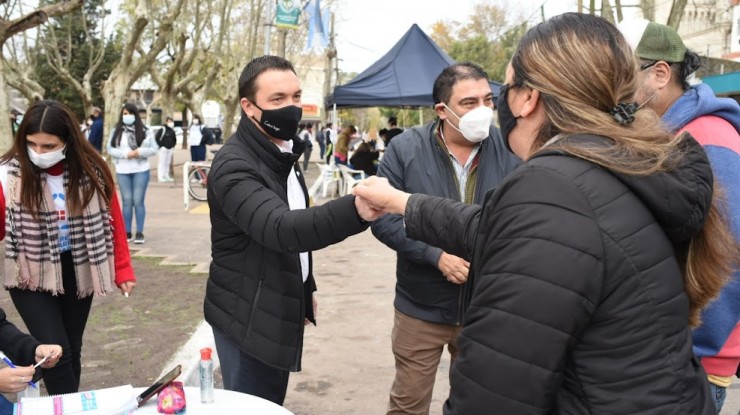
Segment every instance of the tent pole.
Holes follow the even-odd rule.
[[[423,116],[423,112],[422,107],[418,107],[419,119],[419,126],[424,125]]]
[[[337,122],[337,108],[336,103],[333,104],[332,117],[332,122],[335,129],[339,128],[338,127]]]

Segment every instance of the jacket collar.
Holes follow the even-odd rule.
[[[609,171],[644,203],[647,208],[653,213],[657,221],[675,246],[688,242],[702,227],[712,201],[713,177],[709,161],[702,147],[689,134],[684,133],[681,140],[678,144],[682,158],[676,162],[672,169],[648,175],[632,175],[615,171]],[[559,142],[567,142],[573,145],[609,148],[612,144],[612,140],[606,137],[582,134],[563,137]],[[559,155],[570,156],[555,144],[533,155],[530,160],[547,155]]]
[[[260,160],[262,160],[269,168],[285,177],[289,174],[291,169],[303,152],[306,143],[301,140],[294,140],[292,153],[284,153],[262,132],[256,127],[254,123],[246,114],[242,113],[235,137],[256,153]]]

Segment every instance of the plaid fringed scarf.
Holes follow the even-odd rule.
[[[21,206],[20,201],[21,178],[18,161],[14,159],[8,163],[6,217],[5,287],[26,289],[34,291],[47,291],[55,295],[64,293],[60,255],[58,217],[50,190],[46,182],[47,172],[41,172],[42,191],[44,195],[43,204],[38,211],[38,220],[34,219],[30,211]],[[74,216],[70,211],[67,219],[69,224],[72,250],[77,286],[77,295],[80,299],[95,293],[103,296],[114,288],[115,264],[113,253],[113,238],[110,211],[104,196],[96,193],[84,210],[82,216]],[[65,165],[63,176],[64,188],[69,189],[68,172]],[[84,185],[91,179],[86,177],[80,185]]]

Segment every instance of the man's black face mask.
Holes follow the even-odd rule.
[[[254,103],[255,107],[261,110],[262,113],[259,121],[255,119],[268,135],[286,141],[290,140],[296,135],[299,123],[302,117],[302,108],[298,106],[290,105],[281,108],[265,110]]]

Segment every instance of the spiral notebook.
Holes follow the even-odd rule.
[[[126,415],[133,414],[137,407],[136,398],[137,394],[131,385],[126,385],[110,388],[60,395],[55,395],[37,398],[23,398],[20,403],[14,405],[13,415]]]

